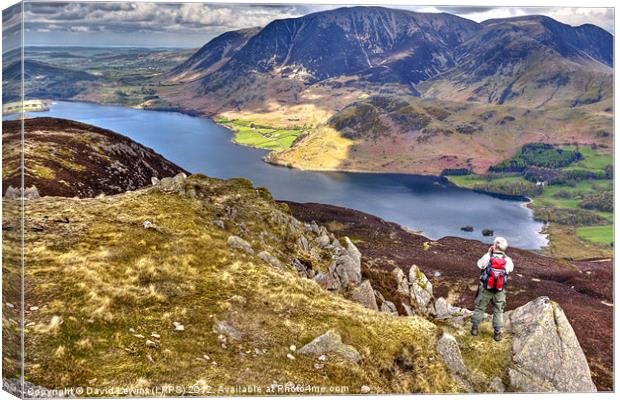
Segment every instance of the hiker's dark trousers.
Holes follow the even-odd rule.
[[[505,290],[503,291],[497,292],[485,289],[481,283],[475,302],[475,309],[472,318],[472,323],[474,326],[478,326],[484,317],[484,315],[489,304],[492,303],[493,307],[493,328],[497,331],[501,330],[503,323],[503,312],[506,301],[506,295]]]

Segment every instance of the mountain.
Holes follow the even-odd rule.
[[[612,95],[610,85],[613,80],[613,36],[604,30],[592,25],[573,27],[543,16],[528,16],[484,21],[481,29],[455,50],[454,56],[458,65],[442,74],[425,82],[420,89],[428,97],[437,97],[445,99],[461,99],[465,101],[480,101],[501,104],[509,102],[538,107],[549,105],[565,105],[572,106],[597,102]]]
[[[170,82],[176,82],[189,81],[201,78],[210,73],[216,70],[224,64],[242,48],[246,44],[248,40],[258,32],[261,28],[250,28],[227,32],[213,39],[206,44],[195,53],[187,60],[170,71],[167,75]]]
[[[69,120],[45,117],[26,119],[24,123],[24,143],[25,187],[35,186],[41,196],[93,197],[102,194],[116,194],[146,186],[151,184],[151,177],[162,177],[171,176],[185,171],[152,150],[143,146],[124,136],[108,130]],[[11,186],[20,187],[20,169],[21,121],[3,121],[2,139],[4,148],[3,159],[3,178],[2,183],[5,191]]]
[[[301,17],[273,21],[254,36],[213,76],[204,78],[207,89],[219,81],[253,71],[276,74],[310,83],[342,75],[363,74],[371,81],[415,84],[453,66],[452,49],[459,45],[479,28],[477,23],[449,14],[427,14],[377,7],[351,7],[316,13]]]
[[[609,83],[613,61],[613,36],[606,31],[593,25],[573,27],[543,16],[531,16],[490,20],[478,23],[446,13],[432,14],[377,7],[351,7],[315,13],[301,17],[273,21],[261,29],[228,32],[212,40],[186,62],[171,71],[176,80],[185,76],[204,77],[200,95],[211,93],[223,94],[236,105],[246,103],[240,93],[243,88],[251,88],[255,80],[264,80],[268,86],[270,80],[281,78],[310,85],[336,77],[357,76],[360,82],[401,85],[405,93],[427,97],[452,98],[456,96],[466,101],[482,101],[501,104],[516,98],[521,102],[545,104],[549,102],[568,101],[573,105],[595,102],[598,97],[580,98],[582,94],[594,90],[587,85],[602,83],[603,89]],[[609,97],[608,89],[599,98]]]

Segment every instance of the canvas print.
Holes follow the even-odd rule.
[[[394,5],[258,4],[123,2],[25,2],[3,9],[2,94],[2,340],[3,389],[19,397],[105,397],[586,392],[613,391],[613,194],[614,8],[510,7],[457,7]]]

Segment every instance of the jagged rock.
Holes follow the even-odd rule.
[[[331,274],[322,273],[318,273],[313,279],[324,289],[332,291],[338,290],[340,287],[340,281],[335,277]]]
[[[489,392],[502,393],[504,393],[506,389],[505,390],[505,386],[502,381],[499,377],[494,377],[491,381],[489,385]]]
[[[6,199],[12,199],[10,200],[19,199],[21,196],[21,192],[19,188],[16,188],[12,186],[9,186],[6,191],[4,197]]]
[[[508,371],[511,386],[521,391],[536,392],[558,391],[563,392],[596,392],[596,387],[592,381],[589,367],[586,358],[574,332],[562,309],[547,297],[540,297],[512,311],[509,316],[512,335],[513,364]]]
[[[238,236],[232,235],[230,237],[229,235],[227,242],[230,247],[236,249],[238,249],[250,254],[254,254],[254,251],[252,247],[248,242]]]
[[[375,296],[374,291],[369,280],[365,280],[357,287],[352,290],[350,295],[351,299],[363,305],[363,306],[372,310],[378,311],[378,308]]]
[[[416,314],[414,312],[410,305],[404,302],[400,304],[402,305],[402,306],[405,311],[405,315],[408,316],[412,316]]]
[[[398,315],[398,312],[396,307],[393,302],[385,300],[381,305],[380,310],[382,312],[384,312],[389,313],[393,315]]]
[[[339,279],[343,288],[351,284],[356,285],[361,282],[361,265],[352,257],[348,254],[345,254],[336,258],[335,262],[332,268]]]
[[[454,374],[458,374],[462,376],[466,376],[468,371],[465,365],[456,339],[451,335],[444,332],[442,336],[437,343],[436,349],[439,354],[450,371]]]
[[[270,254],[269,252],[265,251],[261,251],[258,255],[258,257],[262,259],[273,267],[276,268],[280,269],[282,268],[282,264],[280,262],[278,258]]]
[[[348,253],[354,260],[357,265],[361,267],[361,257],[362,257],[361,253],[348,237],[344,238],[345,243],[345,247]]]
[[[304,252],[309,252],[310,250],[310,248],[308,240],[304,235],[301,235],[298,240],[298,243],[301,248]]]
[[[465,308],[461,308],[450,305],[443,297],[439,297],[434,303],[434,307],[437,319],[444,320],[451,320],[448,322],[452,322],[458,325],[462,325],[466,322],[468,318],[472,316],[473,312]],[[485,313],[483,321],[490,320],[490,315]]]
[[[30,187],[25,189],[24,192],[24,198],[27,199],[32,200],[40,198],[40,195],[37,188],[34,185]]]
[[[308,268],[306,265],[296,258],[292,260],[292,264],[293,266],[297,271],[300,275],[307,278],[308,276]]]
[[[154,186],[158,185],[160,182],[160,180],[156,177],[151,177],[151,184]]]
[[[40,198],[40,195],[37,188],[33,184],[33,186],[24,189],[23,194],[24,199],[32,200]],[[9,186],[6,191],[4,197],[6,199],[18,199],[22,196],[20,188],[16,188]]]
[[[412,265],[409,274],[409,281],[411,285],[411,290],[410,294],[412,302],[416,309],[420,310],[422,313],[427,315],[435,313],[434,307],[432,303],[433,293],[433,288],[431,283],[421,270],[416,265]]]
[[[324,234],[316,238],[316,244],[318,247],[323,249],[324,248],[328,247],[330,244],[330,239],[328,235],[326,234]]]
[[[397,267],[391,272],[394,277],[396,281],[396,285],[397,292],[405,296],[409,296],[409,282],[406,276],[402,270]]]
[[[340,335],[333,329],[322,335],[317,337],[309,343],[299,349],[297,353],[308,355],[322,355],[326,353],[334,353],[344,358],[356,363],[360,361],[362,357],[361,356],[355,347],[343,343]]]
[[[226,321],[222,321],[217,321],[213,326],[213,332],[218,334],[223,335],[231,339],[238,341],[242,340],[244,334],[236,329]]]

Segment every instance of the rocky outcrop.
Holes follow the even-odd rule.
[[[40,198],[39,192],[36,186],[32,185],[32,186],[25,188],[23,192],[23,198],[28,200],[32,200]],[[22,197],[20,189],[12,186],[9,186],[6,191],[4,197],[6,199],[18,199]]]
[[[378,311],[378,307],[375,295],[372,287],[369,280],[365,280],[358,287],[353,289],[350,294],[350,298],[355,301],[374,311]]]
[[[596,388],[592,380],[588,364],[573,329],[560,306],[546,297],[539,298],[507,314],[509,320],[512,337],[513,364],[508,371],[511,385],[519,391],[536,392],[558,391],[563,392],[595,392]]]
[[[432,315],[436,313],[432,302],[433,298],[433,286],[426,276],[416,265],[412,265],[409,272],[409,281],[411,286],[410,293],[412,305],[424,315]]]
[[[360,361],[362,358],[360,354],[356,348],[350,345],[344,344],[340,335],[333,329],[317,337],[297,351],[298,354],[321,356],[327,354],[335,354],[341,357],[356,363]]]
[[[503,340],[511,340],[510,360],[504,372],[508,378],[510,391],[537,392],[591,392],[596,391],[587,361],[573,330],[560,306],[546,297],[540,297],[504,315],[506,329],[508,338]],[[456,381],[470,391],[468,382],[480,380],[478,376],[471,380],[462,359],[457,340],[452,335],[444,333],[437,343],[437,350]],[[435,302],[436,318],[448,324],[454,329],[469,329],[468,323],[472,311],[452,306],[442,297]],[[507,389],[499,377],[490,377],[486,390],[494,392],[502,392]],[[492,339],[479,338],[480,341]],[[486,321],[491,318],[487,314]]]

